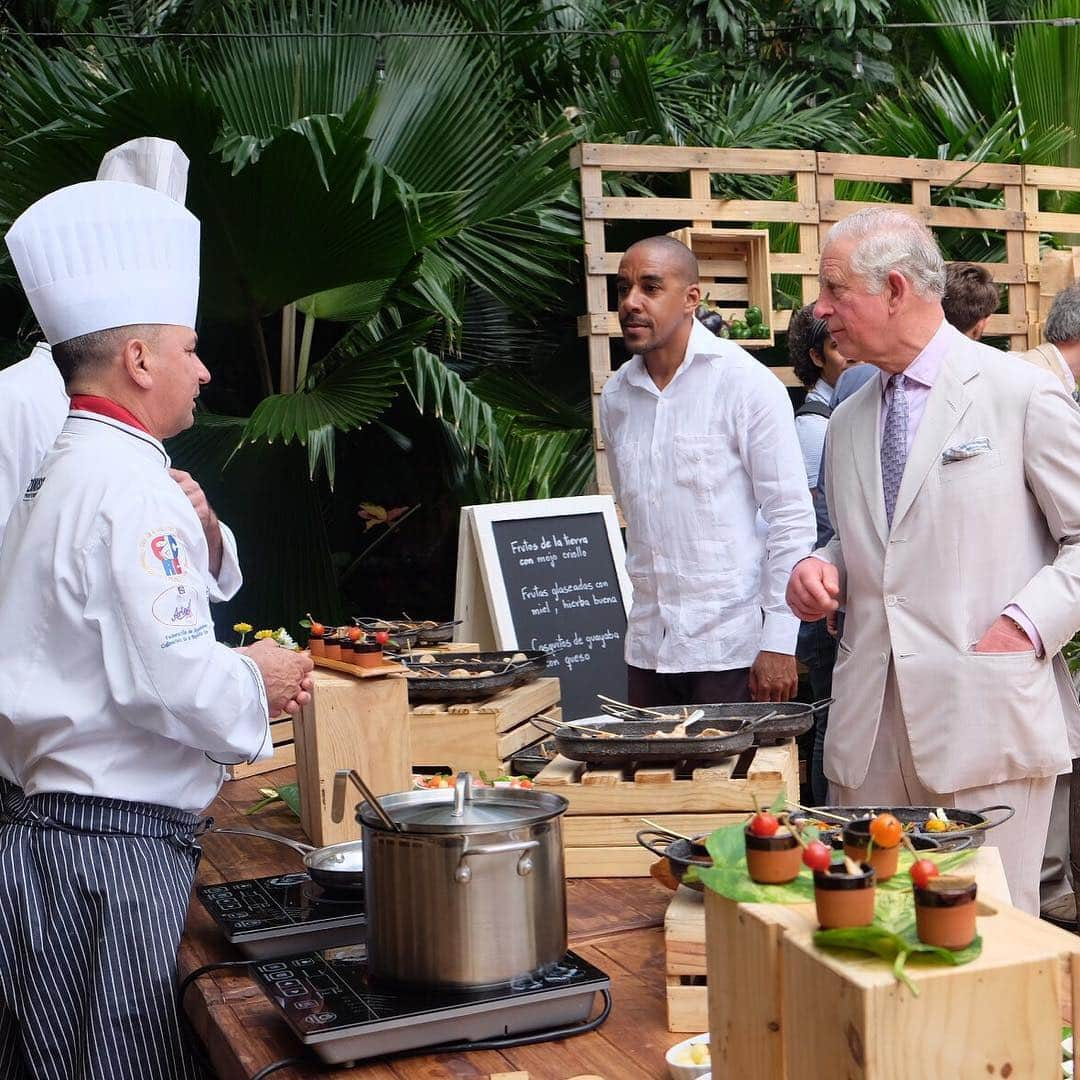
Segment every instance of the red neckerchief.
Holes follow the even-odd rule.
[[[148,434],[152,434],[149,429],[128,410],[110,399],[93,395],[76,394],[71,397],[70,402],[71,409],[92,412],[118,421],[135,428]]]

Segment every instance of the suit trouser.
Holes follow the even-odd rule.
[[[1016,813],[1010,820],[994,829],[987,842],[996,845],[1000,853],[1014,906],[1037,916],[1040,910],[1039,895],[1040,869],[1049,822],[1056,777],[1026,778],[970,788],[950,793],[934,792],[919,779],[913,761],[907,728],[901,706],[893,667],[890,663],[879,727],[866,777],[858,788],[850,788],[831,783],[832,798],[835,804],[853,806],[915,805],[974,810],[997,804],[1014,806]],[[836,737],[842,737],[840,732],[829,732]]]
[[[193,837],[198,818],[175,809],[121,801],[62,794],[28,795],[0,779],[0,1080],[194,1080],[198,1075],[182,1036],[176,1000],[176,957],[199,853]]]
[[[1044,907],[1064,896],[1072,896],[1073,890],[1070,863],[1070,795],[1072,776],[1071,771],[1056,778],[1052,807],[1040,880],[1040,903]]]

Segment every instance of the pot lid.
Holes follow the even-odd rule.
[[[447,834],[497,831],[532,825],[562,814],[568,806],[567,799],[555,794],[528,789],[472,787],[469,774],[460,774],[454,788],[422,790],[398,793],[380,798],[380,802],[391,818],[405,831],[412,833]],[[357,819],[371,828],[387,831],[367,803],[361,803]]]

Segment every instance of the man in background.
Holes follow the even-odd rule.
[[[967,262],[956,262],[947,265],[945,291],[941,303],[944,314],[948,322],[966,336],[976,341],[981,340],[988,319],[998,308],[1000,301],[1000,293],[989,272],[978,264]]]
[[[1067,392],[1075,396],[1080,375],[1080,283],[1075,283],[1060,291],[1055,297],[1043,329],[1043,335],[1047,342],[1019,355],[1027,361],[1048,371],[1060,380]]]
[[[600,404],[600,427],[608,455],[613,487],[627,522],[627,570],[634,588],[626,642],[630,702],[641,706],[754,700],[787,701],[797,690],[795,648],[799,622],[784,603],[784,584],[794,562],[811,549],[814,537],[813,512],[788,394],[776,376],[735,343],[715,336],[694,318],[700,297],[697,261],[690,250],[672,237],[656,236],[632,245],[621,259],[617,281],[620,321],[631,358],[605,385]]]

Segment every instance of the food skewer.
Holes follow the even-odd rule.
[[[600,701],[619,708],[620,709],[659,718],[668,719],[674,719],[671,715],[657,710],[626,704],[601,694],[597,694],[596,697]]]
[[[845,824],[849,823],[853,819],[807,807],[790,800],[786,800],[786,805],[790,807],[808,814],[815,818],[821,818],[836,821]]]
[[[671,829],[647,818],[641,816],[640,820],[650,827],[659,832],[669,836],[687,841],[693,844],[697,842],[691,837]]]

